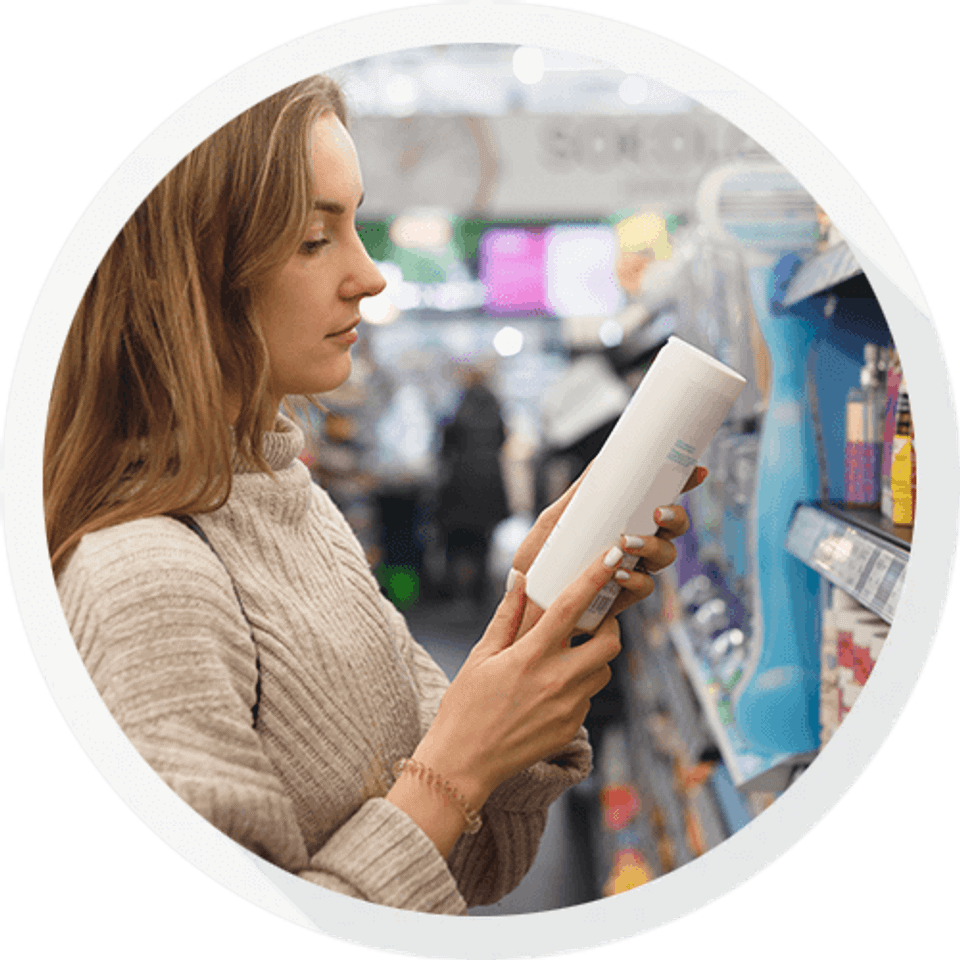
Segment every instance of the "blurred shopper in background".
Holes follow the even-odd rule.
[[[441,459],[442,482],[437,518],[446,543],[448,587],[454,598],[471,600],[476,608],[482,608],[491,595],[486,566],[490,539],[495,526],[510,514],[501,465],[501,451],[507,437],[498,400],[489,387],[485,373],[477,366],[468,366],[463,372],[465,391],[453,419],[444,429]]]

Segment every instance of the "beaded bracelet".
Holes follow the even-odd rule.
[[[434,773],[429,767],[411,758],[407,758],[397,761],[393,768],[394,777],[398,778],[403,771],[407,770],[429,786],[438,788],[458,807],[466,822],[465,832],[469,834],[476,834],[482,826],[482,820],[479,814],[471,808],[463,795],[447,780]]]

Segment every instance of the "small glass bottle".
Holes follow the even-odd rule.
[[[880,482],[882,443],[882,418],[885,401],[879,369],[879,347],[871,342],[864,347],[864,365],[860,372],[860,385],[850,389],[847,396],[846,411],[845,482],[845,500],[848,506],[880,508]]]
[[[863,394],[859,386],[853,386],[848,391],[846,399],[845,414],[844,490],[844,501],[849,506],[858,506],[862,502],[864,429],[865,414]]]

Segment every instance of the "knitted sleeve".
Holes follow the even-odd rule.
[[[584,780],[591,770],[592,753],[585,729],[581,728],[576,737],[556,755],[534,765],[501,784],[491,794],[482,810],[483,826],[477,834],[461,836],[447,860],[460,893],[468,906],[494,903],[516,887],[532,866],[546,822],[547,808],[569,787]],[[403,615],[385,598],[380,599],[399,651],[411,672],[417,689],[421,734],[425,734],[435,717],[449,681],[441,669],[411,634]],[[318,488],[317,496],[327,520],[340,530],[361,557],[362,550],[345,519]]]
[[[84,537],[58,581],[61,604],[82,660],[112,716],[143,758],[178,795],[214,826],[257,855],[328,889],[391,906],[427,912],[463,914],[465,906],[446,864],[433,844],[405,814],[381,797],[366,800],[310,858],[293,809],[252,722],[257,680],[253,645],[225,570],[202,541],[170,519],[154,518],[125,524]]]
[[[576,737],[557,755],[535,764],[501,784],[491,793],[482,811],[483,826],[476,835],[462,835],[448,858],[450,869],[467,906],[495,903],[516,887],[533,864],[546,823],[547,808],[564,790],[586,778],[591,770],[592,753],[585,729],[581,728]],[[436,714],[448,681],[441,669],[410,633],[403,616],[387,601],[383,601],[394,626],[394,634],[415,678],[420,698],[421,730],[425,733]]]

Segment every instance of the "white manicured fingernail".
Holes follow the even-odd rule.
[[[614,579],[622,582],[629,580],[630,575],[628,571],[624,570],[619,570],[614,574]]]
[[[672,521],[675,517],[674,511],[668,507],[660,508],[657,512],[657,522],[667,522]]]
[[[629,549],[638,549],[643,547],[644,543],[644,538],[632,535],[624,535],[624,539],[625,547]]]
[[[506,582],[506,593],[510,593],[516,584],[518,573],[517,569],[511,568],[508,574]]]
[[[603,564],[608,568],[613,568],[618,564],[623,556],[623,551],[616,547],[612,547],[603,559]]]

